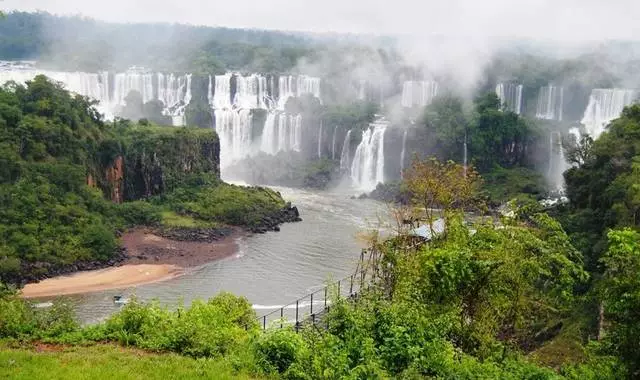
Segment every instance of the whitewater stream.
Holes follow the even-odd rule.
[[[304,221],[297,223],[289,223],[281,226],[281,231],[239,238],[239,252],[234,256],[189,269],[186,274],[168,281],[115,290],[71,296],[79,320],[84,323],[93,323],[102,320],[120,308],[113,300],[113,296],[120,295],[127,298],[135,294],[138,299],[146,301],[155,299],[170,307],[183,301],[186,306],[194,299],[207,299],[223,291],[247,297],[259,316],[267,313],[321,288],[328,280],[347,277],[353,273],[365,244],[359,235],[373,229],[387,229],[390,220],[387,206],[371,200],[352,200],[353,191],[314,192],[285,188],[274,188],[282,193],[283,197],[298,207]]]

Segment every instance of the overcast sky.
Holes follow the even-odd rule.
[[[42,10],[57,14],[72,15],[79,14],[108,21],[129,22],[163,21],[203,25],[325,32],[342,32],[388,34],[409,34],[415,36],[435,34],[486,36],[531,37],[567,41],[578,41],[608,39],[629,39],[640,40],[640,0],[321,0],[315,1],[299,0],[57,0],[4,0],[0,5],[5,10]]]

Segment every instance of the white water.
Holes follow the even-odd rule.
[[[332,154],[331,156],[332,160],[335,160],[336,141],[336,139],[338,126],[335,126],[332,140],[332,151],[331,149]]]
[[[500,99],[502,105],[508,110],[517,114],[521,114],[522,108],[523,90],[523,86],[512,83],[499,83],[496,87],[496,93]]]
[[[585,126],[587,132],[593,139],[597,139],[611,121],[619,117],[624,107],[629,105],[638,100],[638,92],[632,90],[615,88],[613,89],[593,89],[581,123]]]
[[[549,138],[549,165],[547,177],[552,190],[561,191],[564,186],[564,179],[563,174],[570,166],[566,161],[562,144],[562,135],[558,132],[551,132]]]
[[[576,142],[576,144],[580,144],[581,138],[582,137],[579,129],[574,127],[575,128],[570,128],[568,132],[569,132],[569,134],[573,136]]]
[[[282,112],[273,111],[268,113],[263,130],[261,139],[260,150],[268,154],[274,155],[282,151],[301,151],[302,143],[302,115],[289,115]]]
[[[132,71],[117,73],[111,77],[108,72],[91,73],[81,72],[65,72],[42,70],[37,69],[30,65],[13,64],[12,62],[3,62],[0,66],[0,83],[11,81],[22,84],[33,79],[38,75],[44,75],[53,80],[61,83],[68,90],[74,93],[94,99],[99,102],[97,109],[106,119],[110,120],[117,116],[126,103],[125,99],[133,91],[139,92],[144,103],[157,99],[164,104],[163,115],[172,117],[175,122],[183,124],[185,111],[191,100],[191,75],[178,76],[173,74],[151,73]],[[109,82],[112,77],[114,82]]]
[[[323,158],[322,157],[322,144],[323,128],[323,124],[321,120],[320,125],[320,127],[318,135],[317,154],[319,159]]]
[[[402,149],[400,159],[401,176],[403,176],[405,167],[405,161],[407,137],[407,132],[405,129],[403,136],[402,145]]]
[[[414,106],[425,106],[431,104],[438,93],[439,88],[438,83],[430,81],[406,81],[403,85],[402,100],[401,102],[403,107],[410,108]]]
[[[211,80],[210,82],[208,99],[212,108],[217,109],[227,109],[231,108],[231,74],[228,73],[223,75],[215,75],[213,82],[213,88],[211,85]]]
[[[215,121],[215,129],[219,136],[220,144],[220,162],[221,170],[227,167],[234,162],[240,160],[249,156],[253,150],[251,136],[251,117],[250,110],[244,109],[239,110],[223,109],[218,109],[214,111]]]
[[[359,189],[365,191],[370,191],[374,190],[378,183],[384,183],[384,136],[388,123],[379,121],[371,124],[368,130],[363,133],[362,140],[356,150],[351,167],[351,178],[354,186]]]
[[[309,94],[321,100],[320,91],[320,80],[319,78],[302,75],[297,76],[280,76],[278,84],[279,93],[278,102],[278,108],[284,110],[287,101],[291,98],[296,98],[306,94]]]
[[[340,170],[342,174],[350,170],[350,146],[351,136],[352,130],[349,130],[346,135],[345,138],[342,149],[340,161]]]
[[[564,95],[564,88],[552,85],[541,87],[538,96],[536,115],[537,118],[547,120],[552,120],[563,121]]]

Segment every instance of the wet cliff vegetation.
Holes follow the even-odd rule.
[[[102,120],[88,99],[71,95],[61,87],[41,76],[24,86],[8,83],[0,89],[0,282],[23,283],[67,271],[112,264],[123,257],[118,247],[118,233],[128,227],[144,225],[166,228],[179,227],[195,227],[210,228],[222,225],[235,225],[259,230],[272,229],[279,223],[298,217],[292,212],[281,213],[286,204],[278,194],[267,189],[238,187],[222,183],[219,177],[219,144],[216,133],[210,129],[155,127],[147,123],[135,124],[122,120],[107,124]]]

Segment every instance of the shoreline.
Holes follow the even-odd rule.
[[[49,278],[36,283],[31,283],[24,286],[20,293],[21,297],[27,299],[50,298],[58,296],[80,294],[131,287],[169,280],[183,275],[186,269],[198,266],[234,255],[238,252],[238,240],[247,234],[239,228],[231,229],[230,233],[212,241],[186,241],[169,239],[152,230],[141,228],[137,228],[127,231],[122,237],[122,245],[126,253],[126,259],[116,266],[93,270],[77,272]]]

